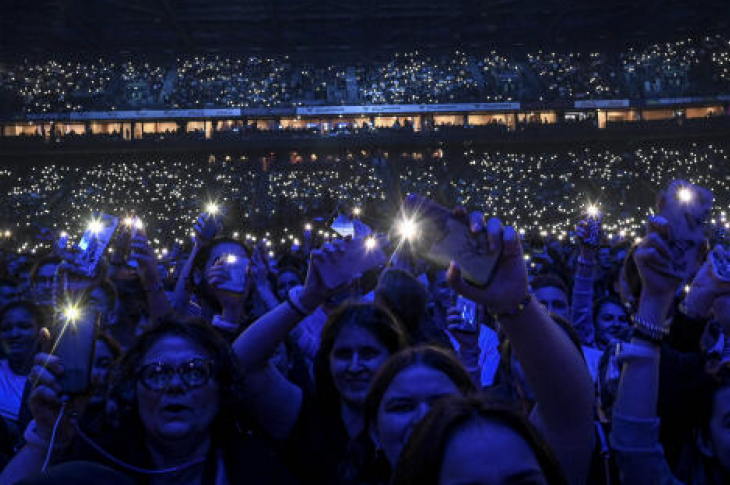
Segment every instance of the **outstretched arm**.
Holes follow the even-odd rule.
[[[538,403],[532,420],[550,444],[571,483],[585,483],[592,453],[594,397],[591,379],[580,352],[566,334],[528,293],[527,273],[518,234],[513,227],[503,228],[499,219],[491,219],[487,226],[488,253],[500,253],[496,274],[492,278],[493,283],[480,290],[461,280],[459,269],[452,263],[448,275],[450,284],[464,296],[485,305],[496,318],[508,336]]]

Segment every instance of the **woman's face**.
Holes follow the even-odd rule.
[[[183,381],[180,374],[175,372],[166,388],[159,391],[147,389],[139,380],[136,385],[139,408],[139,414],[148,438],[154,441],[170,444],[192,440],[202,440],[210,431],[211,426],[219,410],[219,385],[213,377],[201,386],[192,388]],[[205,361],[211,358],[203,348],[188,339],[176,336],[166,336],[156,342],[143,357],[140,363],[140,368],[148,364],[158,363],[178,369],[183,365],[197,359]]]
[[[468,424],[455,432],[446,445],[439,475],[439,485],[448,485],[467,484],[474,485],[547,485],[547,480],[534,453],[526,441],[517,432],[498,422],[484,419],[477,422]]]
[[[626,312],[622,307],[614,303],[607,302],[601,305],[596,316],[596,339],[598,344],[603,348],[610,344],[626,340],[629,327]]]
[[[287,299],[287,296],[290,290],[295,287],[302,284],[299,278],[295,273],[289,272],[284,272],[278,275],[276,282],[276,290],[277,296],[281,302]]]
[[[352,405],[361,406],[364,400],[374,375],[390,355],[388,350],[370,331],[355,325],[345,325],[340,332],[329,355],[330,370],[335,386],[339,393],[342,400]]]
[[[428,412],[437,400],[446,396],[460,393],[459,389],[444,372],[427,366],[418,364],[404,369],[397,374],[385,392],[378,407],[376,422],[371,431],[374,442],[382,449],[390,464],[394,466],[413,429]]]
[[[724,387],[717,391],[713,398],[713,412],[710,421],[709,427],[712,451],[723,469],[727,472],[730,472],[730,387]]]
[[[15,308],[6,312],[0,324],[0,341],[4,353],[11,360],[20,360],[28,358],[34,350],[40,328],[38,323],[30,312],[23,308]]]

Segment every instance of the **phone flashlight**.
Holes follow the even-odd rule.
[[[103,229],[103,225],[101,221],[97,220],[92,220],[89,224],[88,226],[88,230],[93,234],[99,234]]]
[[[308,224],[305,224],[305,230],[307,231],[311,231],[312,229],[312,225],[310,223],[306,223]]]
[[[370,237],[365,240],[365,248],[370,251],[371,250],[375,249],[377,245],[377,243],[375,239],[371,237]]]
[[[599,209],[596,205],[592,204],[590,204],[587,208],[586,212],[590,217],[595,218],[600,214]]]
[[[693,198],[693,194],[691,189],[687,187],[681,187],[677,192],[677,196],[679,201],[683,203],[687,203],[691,202]]]
[[[225,260],[227,264],[232,264],[236,263],[237,259],[236,255],[230,254],[228,255],[227,255]]]
[[[354,215],[356,215],[357,216],[361,214],[361,209],[359,207],[355,207],[353,210]]]
[[[80,311],[78,307],[74,305],[67,305],[63,310],[63,314],[64,318],[67,322],[74,323],[78,319],[80,315]]]
[[[409,219],[404,219],[399,222],[398,231],[402,238],[407,240],[411,240],[415,238],[417,234],[418,230],[418,226],[413,220]]]
[[[217,204],[213,203],[209,203],[206,207],[206,211],[211,215],[217,215],[219,212],[219,207]]]

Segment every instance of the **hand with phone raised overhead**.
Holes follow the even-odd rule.
[[[634,254],[634,258],[642,284],[642,297],[646,295],[654,297],[661,297],[670,300],[685,276],[673,263],[673,256],[670,246],[667,241],[672,239],[672,227],[666,218],[659,216],[651,216],[647,224],[647,234],[638,246]]]
[[[484,305],[491,314],[500,314],[516,307],[525,300],[528,293],[528,278],[522,249],[518,232],[511,226],[505,227],[498,218],[491,218],[486,224],[483,214],[474,211],[468,218],[470,230],[475,234],[486,233],[482,250],[485,254],[496,259],[495,265],[486,265],[483,270],[487,272],[494,272],[486,286],[481,288],[469,283],[462,278],[461,269],[457,263],[452,262],[447,272],[447,280],[452,288],[465,297],[471,300]],[[466,212],[458,208],[454,213],[456,217],[466,219]]]
[[[351,285],[365,273],[375,268],[385,265],[387,259],[384,250],[388,243],[386,238],[381,236],[377,238],[352,239],[352,238],[339,239],[324,244],[321,248],[313,250],[310,256],[309,265],[303,289],[299,299],[306,309],[312,312],[330,296]]]
[[[665,219],[670,229],[670,236],[664,238],[672,257],[670,264],[673,273],[680,273],[685,281],[691,279],[700,266],[704,251],[704,244],[707,238],[707,223],[713,202],[713,196],[712,192],[702,187],[680,180],[674,180],[668,188],[660,193],[657,199],[656,210],[657,214]]]
[[[193,241],[195,245],[200,246],[213,240],[222,229],[222,224],[219,214],[203,213],[197,219],[193,229],[194,233]]]

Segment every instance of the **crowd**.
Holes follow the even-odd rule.
[[[679,143],[613,150],[582,147],[559,152],[386,153],[376,148],[341,154],[293,154],[289,160],[211,157],[207,160],[122,158],[91,166],[43,165],[0,168],[0,388],[0,483],[110,483],[565,484],[727,483],[730,476],[727,432],[730,276],[726,212],[730,164],[727,145]],[[118,217],[116,232],[107,231],[102,213]],[[457,237],[439,243],[441,230]]]
[[[325,64],[282,56],[278,57],[209,55],[181,58],[174,61],[133,61],[115,62],[104,60],[67,62],[27,60],[0,64],[0,97],[7,112],[42,113],[133,108],[167,109],[244,107],[249,108],[289,107],[307,105],[376,104],[418,104],[468,102],[539,101],[568,101],[588,99],[649,98],[726,94],[730,86],[728,72],[730,41],[726,37],[715,35],[627,49],[623,52],[563,52],[541,51],[525,53],[475,52],[426,53],[418,51],[385,55],[372,59]]]

